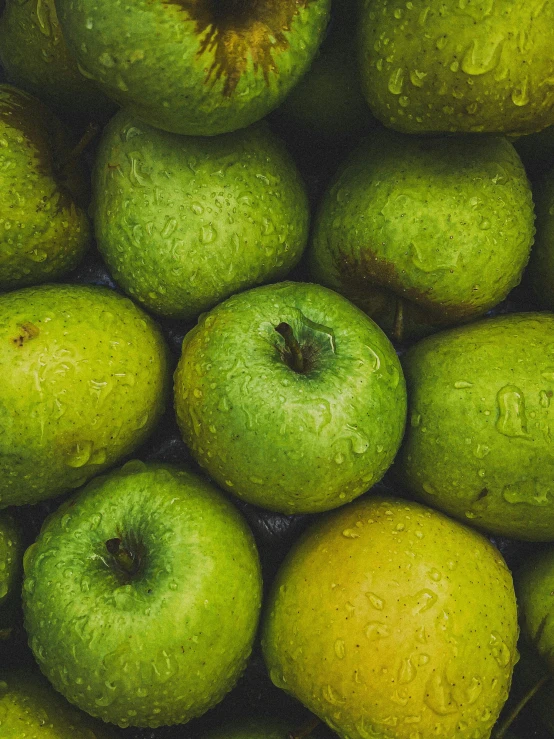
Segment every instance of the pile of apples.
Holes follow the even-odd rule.
[[[3,0],[0,7],[0,738],[301,739],[543,739],[554,732],[554,165],[554,0],[332,0],[249,0]]]

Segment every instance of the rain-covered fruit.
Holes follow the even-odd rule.
[[[169,377],[165,346],[159,330],[152,320],[129,300],[107,289],[87,286],[47,285],[0,295],[0,507],[37,502],[79,486],[132,451],[146,438],[159,419],[164,406]]]
[[[196,135],[214,135],[242,128],[260,119],[277,106],[308,67],[321,41],[329,15],[330,0],[235,0],[151,0],[130,5],[114,3],[110,0],[56,0],[58,15],[68,45],[85,73],[95,80],[108,95],[122,105],[131,107],[134,113],[149,124],[168,131]]]
[[[534,193],[536,208],[536,234],[535,243],[525,278],[539,304],[550,310],[554,310],[554,167],[550,167],[548,172],[535,184]]]
[[[361,0],[359,58],[364,92],[374,114],[386,125],[406,133],[467,132],[532,133],[554,123],[554,64],[552,54],[554,39],[554,3],[542,0],[418,0],[400,5],[392,0]]]
[[[75,60],[67,49],[57,17],[54,0],[6,0],[5,9],[0,18],[0,61],[10,82],[38,97],[49,106],[72,119],[104,119],[116,105],[100,91],[96,84],[81,73]]]
[[[2,639],[3,631],[10,628],[12,619],[12,613],[16,600],[17,586],[19,578],[23,553],[23,548],[20,531],[13,518],[9,513],[3,511],[0,515],[0,639]]]
[[[67,501],[47,520],[37,540],[25,553],[23,594],[25,623],[30,645],[43,673],[68,700],[95,716],[123,727],[131,725],[152,727],[182,723],[201,714],[221,700],[243,671],[255,636],[261,601],[261,578],[257,550],[247,525],[233,505],[213,486],[199,476],[171,466],[130,462],[118,471],[92,481],[83,491]]]
[[[535,649],[551,672],[554,674],[554,547],[550,546],[535,552],[527,557],[515,574],[516,591],[520,615],[522,634]]]
[[[308,239],[309,211],[306,194],[293,160],[279,141],[264,124],[217,137],[187,137],[158,130],[144,124],[128,111],[123,109],[108,125],[98,151],[94,176],[94,225],[99,248],[116,280],[131,296],[156,313],[191,320],[232,294],[264,282],[282,279],[299,259]]]
[[[287,513],[316,512],[338,507],[365,492],[382,477],[394,458],[404,431],[406,400],[404,379],[395,350],[377,325],[343,297],[319,285],[287,282],[258,288],[236,295],[202,316],[197,326],[185,336],[180,362],[175,375],[175,404],[182,435],[198,462],[224,488],[243,499],[269,509]]]
[[[308,71],[294,87],[275,113],[275,119],[286,127],[291,134],[302,138],[308,136],[315,137],[332,145],[358,137],[379,125],[371,113],[362,91],[355,47],[352,42],[356,32],[358,18],[357,9],[357,0],[338,0],[332,7],[332,19],[329,31]]]
[[[441,736],[450,739],[487,739],[508,693],[517,652],[517,610],[511,575],[500,553],[484,536],[428,508],[399,499],[366,497],[321,519],[301,538],[288,555],[271,589],[261,638],[266,661],[273,682],[301,701],[344,739],[408,739]]]
[[[52,688],[40,673],[20,670],[11,671],[0,670],[0,734],[3,739],[97,739],[115,739],[115,733],[111,728],[74,708]]]
[[[547,313],[522,313],[494,317],[439,333],[418,343],[403,356],[403,363],[409,394],[409,421],[404,442],[394,468],[410,490],[428,504],[487,531],[525,540],[554,540],[554,451],[549,434],[554,418],[554,315]]]
[[[0,290],[7,290],[47,281],[62,276],[78,264],[90,242],[90,226],[85,212],[87,187],[85,173],[78,161],[71,157],[74,143],[60,121],[37,99],[9,85],[1,84],[0,89],[0,251]]]
[[[502,300],[520,280],[534,239],[534,213],[531,189],[521,162],[512,145],[503,137],[424,139],[383,131],[375,134],[352,153],[337,173],[321,204],[316,221],[310,258],[313,278],[343,294],[369,314],[386,331],[400,337],[429,332],[431,328],[462,322],[482,314]]]

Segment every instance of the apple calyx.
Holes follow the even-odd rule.
[[[105,541],[106,549],[113,558],[115,569],[127,580],[131,579],[138,574],[141,564],[141,558],[138,552],[129,547],[124,546],[122,540],[116,537]]]

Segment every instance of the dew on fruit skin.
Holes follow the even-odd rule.
[[[553,394],[552,391],[546,391],[542,390],[539,395],[539,399],[540,405],[544,408],[548,408],[550,405],[550,400]]]
[[[405,74],[403,68],[397,68],[390,76],[388,82],[388,91],[395,95],[399,95],[402,93],[404,82],[404,76]]]
[[[458,713],[458,708],[453,700],[451,693],[451,689],[445,676],[435,672],[428,680],[425,687],[424,702],[436,715],[443,716]]]
[[[438,597],[434,592],[428,589],[423,589],[414,596],[416,603],[412,610],[412,615],[418,615],[429,610],[437,603]]]
[[[385,601],[374,593],[372,592],[366,592],[366,595],[370,602],[373,608],[380,611],[385,607]]]
[[[334,650],[336,655],[339,659],[344,659],[345,655],[345,643],[343,639],[337,639],[335,642],[334,646]]]
[[[339,706],[343,705],[346,701],[332,686],[328,684],[322,688],[322,695],[325,700],[332,705]]]
[[[473,383],[467,381],[459,380],[461,381],[456,381],[453,386],[457,389],[465,389],[473,387]]]
[[[347,528],[342,531],[342,535],[346,538],[353,539],[359,538],[360,536],[360,532],[355,529],[351,528]]]
[[[372,642],[380,640],[386,638],[390,636],[390,629],[388,625],[382,622],[376,621],[372,621],[367,624],[365,629],[365,633],[368,640]]]
[[[527,422],[525,410],[525,401],[523,393],[520,388],[514,385],[507,385],[497,392],[497,401],[499,416],[496,425],[496,429],[501,433],[506,436],[515,438],[527,436]]]
[[[76,444],[69,454],[65,459],[65,464],[70,467],[75,468],[79,468],[87,464],[91,455],[93,447],[93,442],[89,441],[84,441]]]
[[[474,456],[478,458],[478,459],[482,459],[486,457],[490,452],[490,448],[487,445],[480,444],[479,443],[473,452]]]
[[[511,659],[511,653],[509,649],[498,632],[492,631],[490,637],[489,644],[493,657],[501,668],[507,667]]]

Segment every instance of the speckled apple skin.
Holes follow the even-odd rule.
[[[113,729],[96,721],[89,716],[77,710],[63,699],[38,672],[22,671],[2,671],[0,673],[0,732],[3,739],[22,739],[27,736],[31,739],[116,739]]]
[[[497,549],[479,533],[417,503],[383,498],[364,498],[318,521],[290,551],[272,587],[262,628],[262,646],[273,683],[296,697],[344,739],[409,739],[439,736],[460,739],[487,739],[509,692],[513,667],[517,659],[517,609],[511,574]]]
[[[161,129],[189,135],[214,135],[242,128],[260,119],[278,105],[307,69],[318,48],[328,21],[330,0],[282,0],[278,3],[257,3],[261,10],[252,11],[250,18],[233,26],[232,20],[226,22],[226,31],[220,31],[209,22],[213,8],[219,6],[204,0],[141,0],[132,4],[107,0],[56,0],[56,7],[64,35],[83,72],[93,78],[107,94],[122,106],[129,106],[143,120]]]
[[[94,175],[94,223],[98,245],[115,279],[134,298],[159,315],[191,320],[234,293],[265,282],[282,279],[298,261],[307,242],[310,216],[306,193],[296,166],[282,143],[263,125],[217,137],[185,137],[157,130],[143,123],[127,110],[123,110],[108,124],[99,148]]]
[[[0,188],[2,195],[0,202],[0,290],[14,289],[58,278],[76,266],[90,244],[91,227],[78,195],[85,187],[85,173],[76,166],[70,177],[63,179],[64,171],[55,171],[69,155],[73,146],[67,132],[60,121],[37,99],[9,85],[0,85]]]
[[[119,471],[95,480],[48,519],[39,537],[25,554],[24,604],[25,624],[31,647],[42,671],[66,698],[93,715],[116,724],[154,727],[186,722],[219,702],[243,672],[255,635],[261,601],[261,575],[256,546],[247,525],[232,504],[208,482],[198,476],[170,466],[130,462]],[[118,536],[124,542],[130,536],[143,543],[143,570],[124,585],[108,565],[107,541]]]
[[[365,95],[375,115],[386,125],[407,133],[458,132],[533,133],[554,123],[554,64],[551,51],[554,40],[554,5],[542,0],[515,3],[511,0],[418,0],[400,5],[393,0],[362,0],[359,33],[359,58]]]
[[[80,73],[76,61],[68,51],[57,17],[54,0],[32,0],[22,3],[17,0],[6,0],[5,10],[0,16],[0,61],[11,82],[42,99],[45,103],[60,111],[71,111],[72,115],[90,116],[93,120],[104,116],[116,106],[104,95],[93,82]]]
[[[375,323],[343,297],[319,285],[286,282],[258,288],[234,296],[201,317],[197,326],[186,335],[175,379],[175,403],[180,429],[195,458],[221,486],[243,499],[269,509],[288,513],[315,512],[337,507],[363,493],[381,478],[396,454],[404,429],[406,402],[404,378],[393,346]],[[314,343],[320,352],[316,367],[304,375],[293,371],[279,355],[285,341],[274,328],[286,321],[301,340]],[[313,328],[316,324],[328,328],[333,335]]]
[[[0,507],[37,502],[80,486],[133,450],[146,438],[161,417],[167,393],[169,375],[166,349],[160,331],[154,322],[128,299],[104,288],[84,286],[46,285],[0,295]]]
[[[554,315],[547,313],[527,313],[498,316],[439,333],[416,344],[403,358],[409,396],[409,419],[404,443],[395,463],[395,469],[408,488],[425,502],[486,531],[520,539],[543,541],[554,539],[554,456],[551,439],[554,414]]]
[[[451,325],[481,315],[501,301],[520,281],[529,257],[535,231],[531,187],[519,157],[511,144],[503,137],[429,139],[410,137],[383,131],[377,132],[350,155],[334,178],[319,208],[314,228],[310,260],[314,279],[342,293],[363,309],[387,331],[393,330],[397,301],[403,300],[404,336],[416,332],[412,324],[423,323],[436,326]]]

